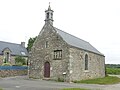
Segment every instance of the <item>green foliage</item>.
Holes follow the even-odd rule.
[[[7,63],[7,59],[5,57],[4,62],[5,63]]]
[[[120,75],[120,64],[106,64],[106,74],[107,74]]]
[[[106,68],[120,68],[120,64],[106,64]]]
[[[120,78],[111,76],[106,76],[108,77],[94,79],[87,80],[75,81],[73,82],[77,83],[81,83],[94,84],[105,84],[103,85],[110,84],[115,84],[120,82]]]
[[[64,79],[62,78],[58,78],[58,82],[64,82]]]
[[[107,74],[120,75],[120,68],[106,68],[106,72]]]
[[[30,51],[31,51],[31,49],[33,45],[33,44],[35,41],[37,37],[37,36],[33,38],[30,38],[28,41],[27,50]]]
[[[21,56],[17,56],[15,59],[16,66],[17,65],[19,66],[26,65],[25,58]]]
[[[66,88],[61,90],[89,90],[91,89],[87,89],[79,88]]]
[[[2,66],[13,66],[9,63],[3,63]]]
[[[24,65],[20,62],[17,62],[16,65],[18,66],[22,66]]]

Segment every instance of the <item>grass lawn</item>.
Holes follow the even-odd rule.
[[[107,75],[108,74],[120,75],[120,68],[106,68]]]
[[[106,76],[108,77],[94,79],[86,80],[78,81],[74,81],[74,83],[80,83],[93,84],[101,84],[105,85],[110,84],[115,84],[120,82],[120,78],[111,76]],[[74,90],[74,89],[73,88],[73,90]]]
[[[64,90],[89,90],[91,89],[87,89],[77,88],[67,88],[65,89],[61,89]]]

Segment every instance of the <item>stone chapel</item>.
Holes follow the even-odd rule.
[[[29,70],[28,74],[30,78],[50,79],[55,80],[63,80],[69,82],[78,80],[82,80],[89,79],[105,77],[105,56],[101,53],[88,42],[74,36],[57,28],[53,26],[53,11],[49,5],[48,9],[45,12],[45,23],[36,40],[34,43],[29,56]]]

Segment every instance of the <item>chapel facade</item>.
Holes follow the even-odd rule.
[[[48,9],[45,12],[45,24],[39,34],[35,42],[34,43],[29,56],[29,77],[32,78],[49,79],[58,80],[58,79],[71,82],[72,81],[89,79],[105,77],[105,56],[101,53],[88,42],[76,37],[61,30],[53,26],[53,11],[49,5]]]

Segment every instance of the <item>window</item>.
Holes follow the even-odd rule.
[[[57,59],[62,59],[62,50],[54,50],[54,57],[55,61]]]
[[[49,19],[49,13],[47,13],[47,19]]]
[[[85,58],[85,70],[88,70],[88,55],[86,53]]]
[[[46,41],[45,44],[45,48],[48,48],[48,41]]]
[[[22,55],[26,55],[25,52],[22,51],[21,53]]]
[[[6,53],[6,59],[8,63],[9,60],[9,52]]]
[[[8,52],[6,52],[5,55],[4,63],[7,63],[9,60],[10,53]]]
[[[51,20],[53,18],[53,14],[51,12]]]

